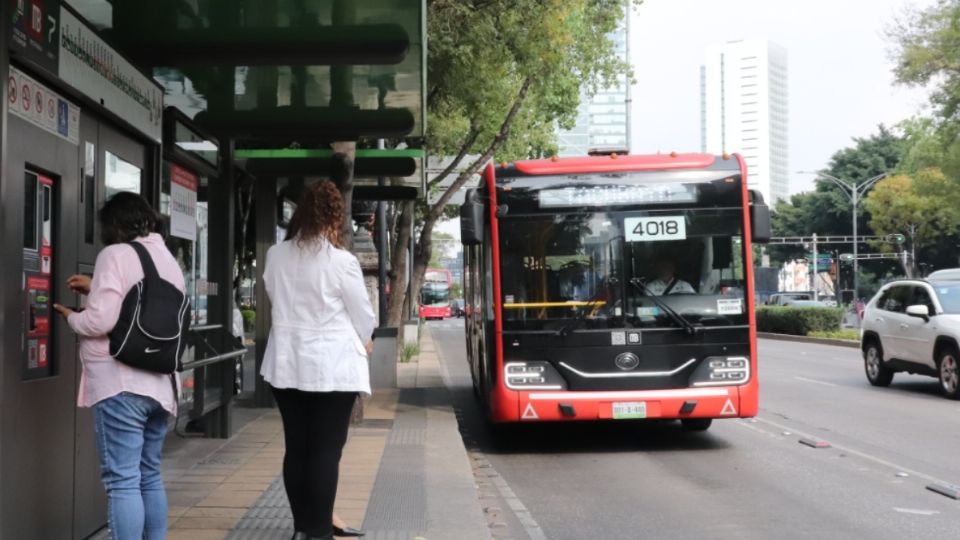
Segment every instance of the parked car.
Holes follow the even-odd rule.
[[[456,317],[463,317],[465,313],[464,308],[465,303],[463,299],[453,299],[450,304],[451,312],[451,316]]]
[[[950,399],[960,399],[960,287],[960,276],[943,274],[939,277],[932,274],[925,280],[896,280],[884,286],[865,306],[861,334],[861,343],[867,380],[874,386],[888,386],[896,372],[903,372],[932,376],[939,379],[941,392]]]
[[[787,305],[791,302],[800,300],[811,301],[815,298],[812,292],[783,292],[781,293],[775,293],[770,295],[767,301],[767,305],[771,305],[782,306]]]

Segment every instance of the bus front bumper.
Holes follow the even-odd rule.
[[[515,412],[505,407],[494,413],[493,421],[504,422],[571,421],[581,420],[618,419],[740,418],[755,416],[757,411],[756,390],[748,385],[743,386],[686,388],[678,389],[634,391],[542,391],[516,392],[517,408]]]

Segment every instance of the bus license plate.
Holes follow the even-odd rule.
[[[613,402],[613,419],[642,419],[647,417],[647,406],[646,402]]]

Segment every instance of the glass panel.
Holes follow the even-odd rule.
[[[934,283],[934,288],[940,303],[945,313],[950,314],[960,314],[960,284],[950,283]]]
[[[115,194],[121,192],[141,193],[141,169],[111,153],[108,150],[105,154],[105,160],[106,166],[105,175],[106,199],[108,200]]]
[[[501,228],[501,267],[505,329],[560,329],[570,318],[585,318],[587,327],[674,327],[679,325],[651,296],[658,296],[662,302],[692,322],[707,325],[746,324],[742,213],[737,210],[667,210],[657,211],[572,213],[543,216],[518,216],[504,218]]]
[[[84,232],[84,243],[92,245],[95,241],[96,205],[97,207],[96,192],[96,152],[94,143],[87,141],[85,143],[85,154],[83,175]]]
[[[208,269],[209,232],[209,219],[208,202],[197,202],[197,240],[194,259],[195,279],[197,286],[194,301],[194,323],[200,325],[208,323],[207,307],[208,303],[207,285],[209,276]]]
[[[424,136],[424,93],[425,50],[424,3],[420,0],[352,0],[345,11],[345,22],[336,21],[333,11],[334,2],[303,2],[246,3],[240,23],[244,28],[275,28],[278,33],[294,27],[315,27],[319,33],[328,28],[346,24],[357,25],[362,36],[374,39],[380,37],[364,29],[365,25],[393,24],[402,27],[411,42],[403,61],[393,65],[357,65],[336,67],[345,77],[344,94],[358,109],[400,108],[412,111],[416,126],[409,136],[414,138]],[[233,105],[238,109],[254,109],[266,104],[273,106],[298,105],[325,107],[330,104],[333,85],[330,66],[306,66],[249,67],[241,66],[235,69]],[[178,69],[156,68],[153,76],[165,87],[165,102],[178,108],[191,118],[208,107],[208,96],[201,92],[200,88],[209,86],[216,77],[216,68],[197,68],[190,71],[189,77]],[[207,29],[213,33],[215,19],[234,18],[232,13],[227,16],[219,12],[216,3],[180,3],[178,16],[155,22],[172,36],[179,29]],[[227,3],[230,9],[237,9],[233,3]]]
[[[182,149],[191,153],[203,160],[215,168],[218,166],[218,160],[219,150],[217,145],[213,141],[207,140],[180,122],[175,123],[175,144]]]

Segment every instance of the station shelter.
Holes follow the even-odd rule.
[[[231,332],[237,284],[237,251],[245,248],[239,208],[256,208],[250,220],[259,257],[276,241],[299,190],[311,180],[329,176],[337,143],[351,149],[354,199],[393,200],[422,197],[425,69],[425,0],[4,0],[0,5],[0,75],[6,95],[0,113],[0,487],[0,539],[85,539],[105,527],[106,505],[95,448],[92,412],[75,406],[80,373],[76,337],[52,310],[53,302],[81,307],[84,300],[66,289],[68,275],[91,273],[101,244],[96,213],[115,192],[130,191],[146,197],[163,216],[168,246],[182,266],[193,308],[189,349],[184,357],[181,411],[170,436],[192,423],[196,436],[228,437],[233,431],[229,404],[237,392],[237,360],[248,352]],[[258,357],[269,326],[268,309],[257,318]],[[262,381],[257,381],[257,404],[271,405]],[[257,306],[266,306],[262,288],[257,288]]]

